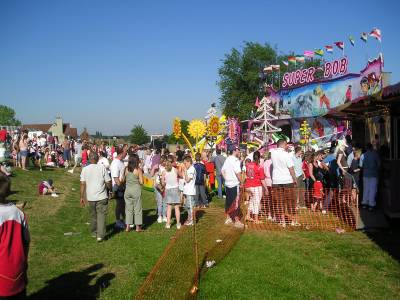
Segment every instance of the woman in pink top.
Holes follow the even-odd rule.
[[[268,220],[272,220],[273,211],[272,210],[272,200],[271,196],[272,186],[272,163],[271,156],[269,151],[267,151],[264,156],[265,160],[263,165],[264,169],[265,181],[266,187],[264,190],[266,197],[263,197],[261,204],[262,206],[262,212],[267,214],[268,216]]]

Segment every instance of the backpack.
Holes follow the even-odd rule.
[[[195,184],[198,185],[203,185],[205,184],[204,175],[207,174],[206,169],[204,165],[205,164],[200,163],[196,163],[195,162],[194,167],[196,171]]]

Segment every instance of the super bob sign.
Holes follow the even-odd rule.
[[[283,77],[282,88],[291,87],[300,84],[304,84],[312,82],[316,79],[314,77],[316,70],[315,66],[310,68],[298,70],[291,72],[286,72]],[[342,75],[347,73],[348,65],[348,60],[346,57],[339,59],[332,62],[326,62],[324,65],[324,78],[329,78],[335,76]]]

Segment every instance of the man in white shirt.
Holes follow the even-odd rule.
[[[242,175],[241,174],[240,162],[239,158],[240,152],[239,148],[235,147],[234,149],[229,151],[229,156],[225,161],[222,167],[221,172],[225,182],[226,197],[225,206],[226,219],[225,224],[230,224],[235,219],[235,226],[239,228],[243,228],[244,226],[239,219],[239,189]]]
[[[287,147],[287,142],[281,138],[277,143],[278,148],[274,151],[271,152],[272,168],[272,185],[273,191],[272,195],[273,205],[275,212],[275,216],[280,217],[280,224],[284,227],[286,226],[285,215],[285,210],[292,215],[292,220],[291,225],[295,226],[298,225],[296,218],[296,199],[294,189],[297,185],[293,160],[290,154],[286,151]]]
[[[112,188],[115,196],[116,202],[115,212],[116,220],[115,227],[123,229],[125,228],[125,222],[124,224],[125,214],[124,187],[122,180],[124,174],[125,168],[123,161],[126,155],[126,151],[122,147],[118,146],[116,150],[117,156],[112,162],[110,167],[112,182]]]
[[[89,204],[89,208],[91,220],[91,230],[92,236],[97,237],[97,241],[100,242],[104,239],[106,231],[106,219],[108,204],[107,188],[111,188],[111,179],[108,173],[102,165],[97,164],[98,156],[94,151],[89,154],[90,165],[82,169],[80,181],[81,181],[80,196],[81,194],[80,202],[82,206],[86,204],[86,200]]]

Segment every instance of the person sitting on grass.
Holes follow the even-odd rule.
[[[25,299],[27,282],[28,252],[29,249],[30,237],[28,226],[24,213],[13,203],[8,203],[6,199],[10,193],[11,182],[9,178],[5,176],[0,176],[0,264],[0,299]]]
[[[53,180],[51,179],[47,179],[49,180],[43,181],[41,182],[38,187],[39,195],[50,195],[53,197],[58,197],[58,194],[57,196],[55,188],[53,185]]]
[[[311,203],[311,209],[314,213],[315,212],[317,207],[319,206],[320,209],[322,209],[322,201],[324,194],[323,190],[323,186],[322,182],[323,176],[321,172],[318,172],[315,176],[316,181],[314,182],[313,187],[313,198],[314,200],[312,205]]]

